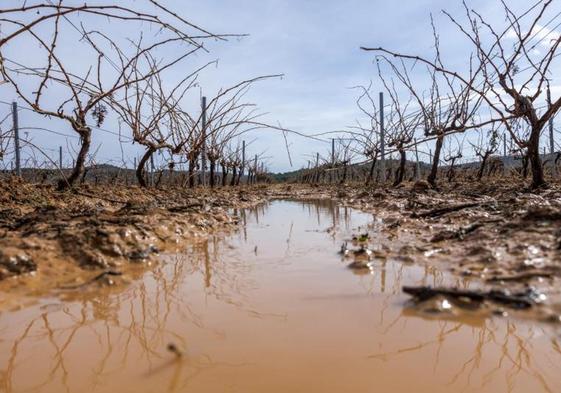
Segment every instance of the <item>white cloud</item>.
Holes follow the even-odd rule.
[[[545,26],[538,24],[537,23],[532,32],[532,36],[528,42],[529,45],[539,54],[540,52],[535,49],[538,45],[546,48],[550,48],[556,41],[560,39],[561,35],[559,31],[551,29]],[[510,28],[505,35],[505,38],[512,40],[517,40],[518,36],[514,29]],[[527,34],[527,30],[522,32],[523,35]]]

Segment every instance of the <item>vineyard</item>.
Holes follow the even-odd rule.
[[[280,5],[266,0],[269,30],[258,21],[263,5],[192,5],[173,0],[95,1],[32,0],[0,4],[0,293],[0,392],[92,391],[97,392],[296,392],[389,391],[552,392],[561,390],[559,360],[561,353],[561,141],[559,137],[561,10],[554,0],[529,2],[451,2],[450,11],[436,9],[409,30],[353,36],[355,58],[366,64],[356,73],[330,36],[349,38],[349,28],[322,20],[329,12],[361,18],[354,7],[292,5],[314,22],[284,17]],[[322,88],[333,88],[333,81],[321,76],[327,71],[344,75],[345,108]],[[305,45],[321,49],[323,63],[312,61],[313,55],[287,52],[286,47]],[[244,52],[244,45],[263,45],[272,51],[253,58]],[[419,7],[403,3],[404,10],[387,9],[397,24],[401,15]],[[301,86],[298,71],[307,74],[311,86]],[[294,110],[311,97],[319,104]],[[255,29],[238,15],[238,11],[255,21]],[[249,31],[221,30],[241,24]]]

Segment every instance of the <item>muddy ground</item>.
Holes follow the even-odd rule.
[[[257,189],[247,192],[243,190],[188,191],[179,189],[151,190],[120,186],[86,186],[79,189],[61,193],[55,191],[53,187],[27,184],[12,178],[0,188],[0,290],[3,294],[0,308],[14,308],[40,296],[64,294],[74,291],[95,290],[101,286],[120,286],[130,280],[134,273],[157,263],[160,253],[182,250],[188,244],[215,231],[230,231],[236,228],[238,219],[235,209],[254,205],[265,200],[261,190]]]
[[[561,292],[558,288],[561,275],[561,187],[555,186],[531,193],[521,184],[504,179],[475,183],[443,184],[440,191],[431,190],[425,182],[408,183],[396,188],[367,187],[363,185],[326,186],[278,185],[191,191],[182,189],[150,190],[119,186],[85,186],[77,190],[58,193],[50,186],[32,185],[13,179],[3,184],[0,190],[0,290],[3,294],[0,308],[15,308],[40,296],[61,295],[73,292],[95,291],[102,287],[122,287],[135,278],[135,272],[142,271],[158,262],[159,254],[181,250],[188,244],[217,231],[233,231],[239,226],[237,209],[253,206],[271,199],[333,199],[347,206],[373,213],[377,224],[360,247],[370,250],[370,259],[391,259],[406,264],[430,265],[452,276],[454,281],[447,288],[411,288],[407,291],[417,300],[415,306],[424,313],[438,315],[475,310],[480,313],[506,316],[512,313],[549,322],[560,322]],[[368,270],[367,260],[353,267]]]
[[[392,189],[369,188],[353,186],[324,192],[326,197],[338,198],[342,204],[373,213],[379,223],[379,230],[367,241],[375,258],[391,259],[406,264],[415,264],[438,269],[452,277],[448,286],[441,288],[430,287],[403,288],[414,300],[409,306],[428,317],[445,318],[463,317],[467,312],[485,316],[514,316],[534,319],[557,324],[561,323],[561,291],[559,285],[561,274],[561,188],[553,184],[547,189],[531,192],[523,185],[506,178],[482,183],[463,183],[443,184],[440,191],[433,190],[423,181]]]

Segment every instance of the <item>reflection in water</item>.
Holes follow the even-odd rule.
[[[558,338],[543,325],[531,325],[510,320],[463,317],[447,320],[422,318],[403,306],[402,284],[442,285],[448,283],[463,287],[469,284],[461,279],[452,279],[431,266],[408,265],[388,259],[375,259],[371,274],[355,275],[337,253],[340,245],[354,233],[370,231],[373,249],[382,249],[385,239],[375,218],[328,202],[299,202],[277,201],[254,209],[235,211],[244,225],[240,232],[226,238],[216,236],[197,242],[183,254],[171,256],[152,272],[146,273],[125,290],[78,293],[65,301],[50,298],[33,307],[0,314],[0,392],[66,392],[83,391],[108,392],[327,392],[414,391],[418,392],[497,391],[561,391],[561,348]],[[177,356],[166,349],[171,342],[183,356]]]

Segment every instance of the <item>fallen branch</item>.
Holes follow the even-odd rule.
[[[546,278],[550,279],[554,277],[554,273],[550,271],[531,271],[527,272],[510,275],[494,276],[486,280],[488,282],[497,282],[506,281],[510,282],[515,281],[525,281],[534,278]]]
[[[470,202],[472,203],[467,203],[444,207],[435,209],[420,213],[415,212],[411,214],[411,218],[433,218],[442,216],[446,214],[459,211],[464,209],[483,206],[489,204],[489,202]]]
[[[464,227],[462,227],[455,231],[444,231],[437,234],[430,241],[434,243],[446,240],[453,240],[458,239],[463,240],[464,236],[473,232],[485,224],[480,222],[476,222]]]
[[[204,207],[203,203],[197,202],[185,205],[172,206],[167,208],[168,211],[172,213],[184,213],[191,212],[195,210],[201,209]]]
[[[468,290],[441,288],[403,286],[402,290],[406,293],[414,297],[416,301],[425,301],[433,298],[437,296],[442,296],[460,301],[471,301],[479,303],[486,301],[496,303],[517,309],[525,309],[530,308],[538,303],[537,299],[537,295],[534,290],[529,290],[521,292],[511,293],[507,291],[495,290],[486,291],[476,290]]]
[[[88,198],[97,199],[105,201],[112,203],[122,204],[126,204],[130,202],[126,201],[105,197],[91,194],[75,190],[74,189],[74,194],[81,196],[87,197]]]

